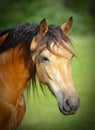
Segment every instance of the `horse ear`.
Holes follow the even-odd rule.
[[[48,25],[46,21],[46,19],[44,19],[40,22],[39,31],[40,36],[41,35],[45,35],[47,33],[48,29]]]
[[[0,45],[3,43],[8,35],[8,33],[4,34],[4,35],[0,37]]]
[[[35,51],[37,46],[37,41],[36,43],[35,37],[34,37],[31,43],[30,48],[31,52],[34,52]]]
[[[70,17],[68,21],[62,25],[61,24],[61,28],[64,33],[68,33],[71,27],[72,27],[73,21],[73,17]]]

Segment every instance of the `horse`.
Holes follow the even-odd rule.
[[[37,76],[41,84],[46,85],[51,92],[55,97],[57,101],[60,112],[65,115],[70,115],[75,114],[75,113],[79,107],[80,102],[79,97],[75,89],[74,84],[72,77],[71,70],[71,61],[75,54],[73,50],[70,46],[70,39],[67,35],[73,23],[73,19],[71,16],[64,24],[60,25],[48,25],[46,19],[42,19],[38,26],[38,24],[34,24],[26,23],[22,25],[13,27],[2,31],[0,31],[0,130],[16,130],[20,124],[24,116],[26,109],[25,101],[23,93],[29,82],[31,79],[33,88],[36,86],[37,78],[36,79]]]

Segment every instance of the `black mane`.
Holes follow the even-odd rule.
[[[39,30],[39,26],[35,24],[31,24],[27,23],[26,24],[12,28],[8,29],[4,31],[0,32],[0,37],[1,37],[6,34],[7,34],[7,36],[5,40],[0,46],[0,53],[2,53],[10,49],[14,49],[15,47],[19,46],[20,50],[18,51],[20,51],[24,50],[23,51],[25,55],[23,55],[27,58],[30,54],[30,45],[33,38],[38,32]],[[57,45],[59,44],[68,50],[71,51],[71,49],[66,46],[67,45],[63,43],[65,42],[66,44],[69,40],[68,36],[64,34],[60,28],[60,26],[50,25],[49,26],[48,32],[39,40],[40,45],[45,47],[49,50],[51,51],[51,48],[50,47],[52,42],[53,42]]]
[[[0,45],[0,53],[4,52],[12,48],[14,48],[18,45],[20,44],[21,47],[26,48],[23,50],[28,51],[29,51],[30,44],[32,39],[33,39],[34,35],[36,35],[38,31],[38,26],[36,24],[32,24],[26,23],[26,24],[12,28],[5,30],[1,32],[0,33],[0,37],[4,35],[4,34],[8,34],[4,42],[2,42],[4,43]]]

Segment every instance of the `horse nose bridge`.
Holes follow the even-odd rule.
[[[77,95],[76,89],[75,89],[74,85],[73,80],[71,80],[67,82],[63,82],[65,83],[61,85],[61,89],[63,90],[65,95],[69,96],[73,95]]]

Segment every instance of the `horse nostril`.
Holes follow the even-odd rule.
[[[71,106],[70,108],[69,100],[68,99],[64,101],[64,110],[68,112],[71,111]]]
[[[80,102],[79,98],[75,99],[69,98],[71,99],[66,99],[64,102],[63,109],[67,112],[72,113],[70,114],[76,113],[74,112],[78,109]]]
[[[80,102],[79,97],[75,99],[71,98],[66,100],[66,104],[67,104],[71,112],[72,111],[76,111],[78,108],[80,104]]]

